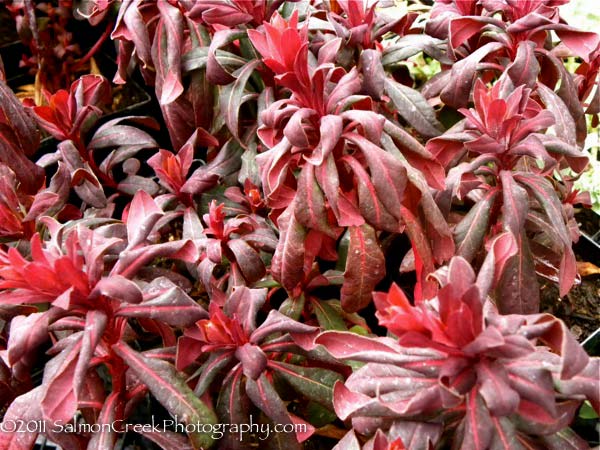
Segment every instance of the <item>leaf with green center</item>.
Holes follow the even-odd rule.
[[[332,408],[333,388],[336,381],[344,379],[339,373],[327,369],[299,366],[281,362],[271,361],[268,366],[288,382],[295,390],[307,398],[328,407]]]
[[[149,358],[133,350],[126,343],[120,342],[112,346],[113,351],[122,359],[141,382],[145,384],[153,395],[165,408],[170,414],[178,416],[185,424],[217,424],[217,418],[212,410],[198,398],[194,394],[172,365],[160,360]],[[213,438],[210,433],[205,433],[197,431],[188,434],[195,445],[201,448],[210,448],[213,443]]]

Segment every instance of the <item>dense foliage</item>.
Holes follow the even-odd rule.
[[[0,82],[0,403],[4,410],[0,449],[31,449],[40,433],[66,450],[114,449],[128,423],[149,421],[158,404],[184,424],[246,424],[252,421],[296,426],[296,433],[272,433],[259,448],[402,449],[586,449],[589,444],[568,428],[585,400],[599,413],[598,358],[589,358],[560,319],[540,312],[538,276],[556,283],[563,296],[578,282],[573,244],[579,236],[573,205],[589,205],[589,196],[572,187],[589,162],[582,150],[587,118],[597,122],[600,111],[600,35],[567,25],[558,8],[569,0],[437,0],[432,7],[411,1],[407,8],[352,0],[212,0],[41,2],[15,1],[7,3],[30,52],[22,64],[35,75],[36,96],[20,101],[2,75]],[[116,85],[137,74],[154,91],[161,117],[124,116],[103,120],[114,86],[95,72],[64,81],[93,58],[109,35],[117,50]],[[216,433],[191,427],[192,431],[135,429],[164,449],[255,449],[257,434]],[[8,426],[19,420],[51,423],[120,424],[97,432],[67,433],[51,427],[18,434]],[[73,44],[69,28],[74,16],[99,34],[84,52]],[[50,152],[40,152],[41,137],[55,139]]]

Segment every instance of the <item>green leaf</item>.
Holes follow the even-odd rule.
[[[172,415],[176,415],[188,424],[217,424],[217,418],[214,412],[198,398],[179,375],[174,366],[164,361],[147,357],[135,351],[122,341],[112,346],[115,353],[122,358],[129,368],[148,388],[152,394],[167,410]],[[213,438],[210,433],[192,432],[189,436],[195,448],[207,449],[213,445]]]
[[[579,411],[579,417],[583,419],[597,419],[600,417],[595,411],[591,405],[589,401],[586,400],[582,405]]]
[[[269,365],[298,392],[307,398],[323,405],[333,410],[332,400],[333,394],[333,386],[336,381],[344,379],[339,373],[329,370],[320,368],[306,367],[299,366],[273,361]]]
[[[343,318],[340,303],[338,300],[315,300],[312,301],[313,309],[317,317],[318,322],[321,328],[325,330],[331,330],[348,331]]]
[[[302,294],[299,298],[289,298],[284,301],[280,307],[279,310],[281,313],[295,320],[299,320],[305,305],[305,298]]]
[[[322,427],[332,422],[337,418],[336,414],[323,406],[316,402],[310,401],[307,405],[305,415],[307,419],[313,426],[318,427]]]

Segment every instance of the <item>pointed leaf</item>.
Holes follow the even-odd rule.
[[[240,141],[239,130],[239,114],[242,104],[245,100],[244,95],[248,81],[261,60],[252,60],[233,73],[235,80],[233,83],[227,85],[221,89],[220,99],[221,109],[225,112],[224,119],[226,124],[234,138]]]
[[[280,362],[273,361],[268,365],[273,369],[291,385],[298,392],[308,398],[332,409],[333,387],[336,381],[344,379],[341,375],[336,372],[325,369],[299,366]]]
[[[387,78],[385,81],[386,92],[389,96],[396,110],[402,117],[424,137],[435,137],[440,135],[444,130],[443,126],[439,122],[433,109],[427,102],[427,100],[416,90]]]
[[[378,243],[376,231],[370,226],[366,224],[359,227],[350,227],[350,242],[344,277],[344,283],[341,293],[341,303],[344,310],[348,312],[355,312],[367,306],[371,300],[371,294],[377,284],[385,275],[385,259],[382,251]]]
[[[148,358],[132,349],[125,343],[120,342],[112,346],[115,353],[122,358],[129,368],[141,382],[145,384],[154,396],[167,410],[171,415],[180,417],[187,424],[217,424],[217,419],[213,411],[199,399],[193,393],[171,364],[155,359]],[[213,439],[211,433],[204,433],[197,431],[188,434],[196,446],[207,448],[212,445]]]

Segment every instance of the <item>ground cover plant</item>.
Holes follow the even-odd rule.
[[[580,281],[573,245],[580,235],[573,208],[590,205],[590,195],[572,187],[590,163],[583,149],[588,121],[597,125],[600,108],[600,35],[571,26],[559,14],[567,0],[439,0],[434,3],[333,0],[60,1],[37,4],[26,0],[7,2],[35,52],[23,61],[37,79],[34,98],[18,99],[5,76],[0,77],[0,449],[33,449],[37,439],[46,439],[66,450],[118,449],[133,444],[169,449],[465,449],[587,449],[592,444],[570,428],[583,407],[600,413],[599,358],[588,356],[561,319],[540,311],[540,278],[555,284],[563,297]],[[153,93],[158,107],[155,116],[123,116],[102,120],[114,86],[139,76]],[[78,54],[87,62],[108,41],[116,48],[117,73],[75,75]],[[96,33],[83,49],[70,46],[69,26],[75,17]],[[238,430],[251,423],[284,427],[268,435]],[[49,33],[63,44],[39,49],[39,33]],[[39,151],[42,135],[55,139],[50,151]],[[161,419],[167,427],[134,427]]]

